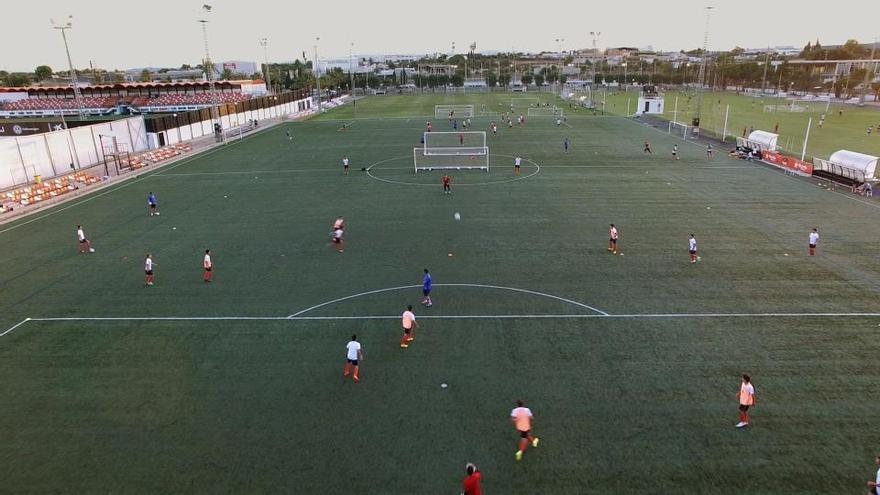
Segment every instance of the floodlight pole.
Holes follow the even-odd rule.
[[[729,103],[726,107],[724,126],[722,136],[722,142],[725,142],[727,132],[728,128],[728,121],[730,106]]]
[[[353,110],[354,116],[356,119],[356,104],[354,79],[354,75],[352,65],[353,49],[354,43],[351,41],[350,46],[349,64],[350,68],[351,91]]]
[[[808,124],[806,131],[805,137],[802,150],[801,161],[805,160],[805,155],[809,138],[811,127],[812,121],[812,117],[809,117]]]
[[[696,111],[696,118],[699,119],[701,115],[702,99],[702,95],[706,68],[708,57],[708,51],[709,25],[711,14],[713,7],[711,6],[706,6],[706,22],[704,36],[703,50],[702,59],[699,72],[699,80],[698,95]]]
[[[82,100],[78,85],[77,75],[73,65],[68,42],[66,38],[66,30],[72,28],[72,15],[68,15],[67,23],[63,25],[55,25],[52,20],[53,28],[61,31],[67,57],[69,65],[70,77],[74,95],[75,102],[77,106],[79,117],[81,120],[85,118],[85,114]]]
[[[322,113],[321,102],[321,97],[320,78],[318,60],[318,47],[317,43],[319,42],[320,38],[316,36],[316,43],[314,46],[314,70],[316,81],[317,99],[318,97],[318,113]]]
[[[210,56],[207,31],[208,18],[204,18],[197,21],[201,24],[205,51],[205,57],[204,66],[205,72],[209,85],[209,90],[211,97],[211,114],[214,124],[220,124],[220,119],[213,74],[214,68]],[[211,10],[211,6],[206,4],[203,8],[206,17]],[[224,141],[222,129],[219,135],[220,141]]]
[[[266,79],[266,83],[267,89],[270,94],[272,93],[268,56],[268,47],[269,41],[267,37],[262,37],[259,42],[262,47],[263,47],[264,55],[265,68],[264,75]]]

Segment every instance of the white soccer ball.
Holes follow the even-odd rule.
[[[459,212],[455,212],[454,214],[454,218],[456,221],[460,221],[461,220],[461,216]]]
[[[160,212],[159,212],[154,213],[158,216],[159,214],[160,216]]]

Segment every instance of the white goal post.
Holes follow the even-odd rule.
[[[563,111],[560,107],[552,106],[550,107],[529,107],[527,113],[528,117],[558,117],[562,118],[564,116]]]
[[[485,131],[469,131],[451,132],[444,131],[442,132],[425,132],[423,136],[423,144],[426,150],[447,150],[451,151],[457,149],[483,148],[487,146],[487,139]]]
[[[534,103],[535,104],[540,104],[540,99],[536,97],[516,97],[511,99],[511,103],[510,101],[511,106],[515,106],[522,105],[530,106]]]
[[[449,117],[453,118],[457,118],[461,117],[470,118],[474,117],[474,105],[435,105],[435,118],[437,119]]]
[[[489,172],[489,154],[488,147],[476,148],[414,148],[413,153],[415,174],[421,171],[446,170],[477,170]]]
[[[677,135],[683,139],[688,139],[688,135],[692,126],[687,125],[682,123],[673,121],[669,121],[668,128],[668,133]]]
[[[805,112],[808,108],[804,106],[798,105],[794,103],[778,105],[764,105],[764,113],[781,112],[791,112],[796,113]]]

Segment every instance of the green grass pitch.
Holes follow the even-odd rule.
[[[478,112],[503,112],[512,95],[373,97],[304,122],[275,127],[0,228],[0,451],[4,487],[13,492],[132,492],[457,493],[466,462],[475,462],[483,472],[485,492],[494,494],[723,493],[859,493],[872,476],[877,444],[878,285],[876,203],[722,155],[708,160],[701,148],[629,119],[571,111],[564,126],[539,116],[489,139],[491,171],[453,171],[453,193],[442,195],[439,171],[413,174],[412,154],[427,120],[446,131],[447,119],[433,119],[434,104],[474,103]],[[506,417],[520,397],[534,410],[540,445],[515,462],[517,437]],[[751,426],[738,431],[735,395],[742,372],[750,373],[759,395]],[[359,384],[341,380],[345,344],[355,332],[366,351]],[[422,325],[412,346],[400,350],[398,315],[411,303]],[[330,223],[339,214],[347,219],[345,252],[338,255],[329,244]],[[422,269],[435,276],[434,307],[419,306]],[[200,265],[205,248],[212,249],[216,270],[213,284],[202,283]],[[78,256],[73,233],[82,223],[97,252]],[[157,265],[155,287],[143,287],[142,261],[148,251]],[[606,252],[608,223],[619,227],[621,256]],[[816,226],[822,235],[818,256],[807,257],[807,233]],[[691,265],[686,248],[690,232],[699,240],[701,261]],[[146,194],[156,192],[162,216],[146,215]],[[521,177],[513,177],[512,155],[526,158]],[[476,116],[474,130],[486,130],[491,116]],[[353,172],[342,176],[341,156],[351,157]],[[642,154],[643,141],[651,141],[655,155]],[[682,160],[669,156],[677,143]]]

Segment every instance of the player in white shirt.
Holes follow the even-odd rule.
[[[410,342],[414,340],[414,332],[418,325],[416,318],[412,310],[412,306],[408,304],[406,312],[404,311],[401,317],[401,322],[403,330],[403,335],[400,342],[400,348],[407,348]]]
[[[336,245],[338,253],[344,252],[344,243],[343,239],[344,235],[344,230],[341,228],[335,228],[333,232],[332,239],[332,243]]]
[[[356,334],[351,336],[351,341],[347,343],[346,348],[347,357],[343,375],[343,380],[350,374],[352,374],[353,381],[358,384],[359,380],[359,363],[363,358],[363,353],[361,344],[357,340]]]
[[[521,171],[521,166],[522,158],[516,155],[515,160],[515,175],[520,175]]]
[[[213,269],[213,265],[211,257],[211,253],[210,249],[205,249],[205,255],[203,259],[204,278],[204,282],[208,283],[212,281]]]
[[[618,254],[617,247],[617,242],[619,237],[619,233],[614,224],[610,224],[609,233],[609,242],[608,251],[611,251],[614,255]]]
[[[150,253],[148,253],[145,260],[144,264],[145,276],[145,285],[150,286],[154,285],[154,278],[153,269],[155,265],[153,261]]]
[[[672,150],[672,155],[675,160],[679,160],[677,144],[674,144]]]
[[[350,166],[350,162],[348,157],[344,156],[342,160],[342,162],[344,170],[344,175],[348,175],[349,174]]]
[[[695,263],[701,258],[697,254],[697,241],[694,234],[691,234],[688,243],[688,248],[690,255],[691,263]]]
[[[818,241],[819,241],[819,235],[817,229],[813,228],[811,233],[809,235],[809,256],[814,256]]]
[[[81,225],[77,225],[77,237],[79,249],[79,253],[94,253],[95,249],[91,245],[90,241],[86,237],[84,233],[83,229]]]
[[[875,459],[875,463],[878,467],[878,469],[875,480],[867,482],[867,487],[869,488],[868,495],[880,495],[880,454]]]

